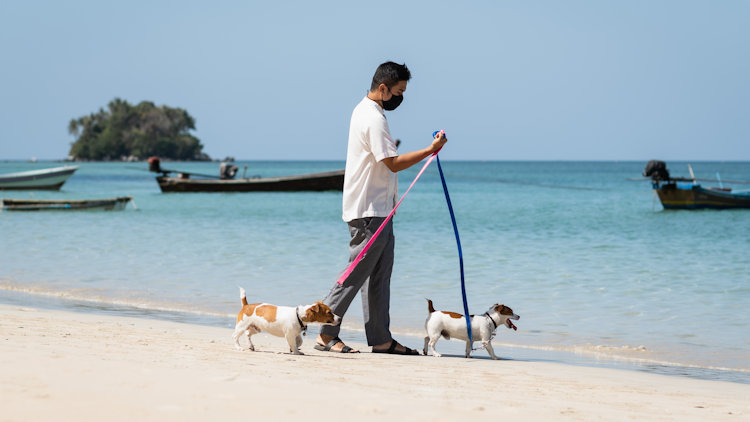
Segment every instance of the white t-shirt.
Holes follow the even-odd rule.
[[[355,108],[351,116],[343,192],[343,220],[347,222],[360,218],[371,217],[387,217],[395,206],[398,189],[398,181],[397,174],[391,171],[381,160],[398,155],[395,142],[391,136],[382,106],[366,97]]]

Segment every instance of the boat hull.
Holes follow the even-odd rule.
[[[162,192],[249,192],[292,191],[320,191],[343,190],[344,170],[337,171],[271,178],[232,179],[226,180],[196,179],[161,176],[156,178]]]
[[[10,211],[63,211],[86,210],[123,210],[132,199],[131,196],[112,198],[84,200],[39,200],[3,199],[3,210]]]
[[[697,184],[686,188],[680,187],[673,183],[654,187],[665,210],[666,209],[719,209],[742,208],[750,208],[750,194],[744,194],[732,193],[720,190],[706,189]]]
[[[0,175],[0,190],[59,190],[78,168],[77,166],[66,166],[54,168]]]

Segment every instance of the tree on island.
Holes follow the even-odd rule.
[[[153,102],[143,101],[135,106],[119,98],[115,98],[108,105],[108,110],[101,109],[96,113],[70,120],[69,133],[77,138],[71,145],[70,156],[78,160],[115,160],[131,157],[143,159],[152,156],[178,160],[210,160],[202,151],[200,140],[188,132],[195,129],[195,120],[183,109],[164,106],[155,106]]]

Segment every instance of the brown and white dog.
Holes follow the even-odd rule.
[[[423,354],[427,355],[428,346],[433,355],[437,357],[442,356],[435,349],[435,345],[441,336],[446,339],[454,338],[466,341],[466,352],[465,357],[469,359],[472,345],[468,338],[466,321],[463,315],[454,312],[440,311],[435,311],[432,301],[428,299],[428,317],[425,323],[427,334],[424,340]],[[510,329],[517,330],[511,319],[517,320],[521,317],[516,315],[511,308],[504,305],[494,304],[485,314],[478,316],[470,314],[472,341],[481,341],[483,346],[488,352],[492,359],[498,359],[495,355],[491,344],[491,340],[498,326],[503,325]]]
[[[240,296],[243,307],[238,314],[233,339],[238,350],[243,350],[239,343],[239,339],[242,334],[246,334],[249,344],[249,349],[255,351],[254,345],[251,340],[251,336],[261,332],[265,332],[280,337],[285,337],[293,354],[299,355],[304,354],[298,350],[302,343],[301,335],[310,323],[318,323],[332,325],[339,325],[341,318],[333,314],[329,307],[321,302],[317,302],[311,305],[293,307],[277,306],[265,303],[248,304],[245,290],[240,287]]]

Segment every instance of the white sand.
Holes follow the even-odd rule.
[[[428,421],[506,418],[516,421],[587,420],[690,421],[750,421],[750,385],[689,379],[628,371],[509,360],[493,361],[485,358],[392,356],[367,353],[345,355],[313,350],[314,337],[308,335],[301,349],[306,356],[290,356],[284,340],[264,334],[254,336],[257,352],[235,351],[231,339],[231,330],[151,320],[73,313],[0,305],[0,421],[55,421],[274,420],[407,420]],[[353,344],[365,352],[370,348]]]

